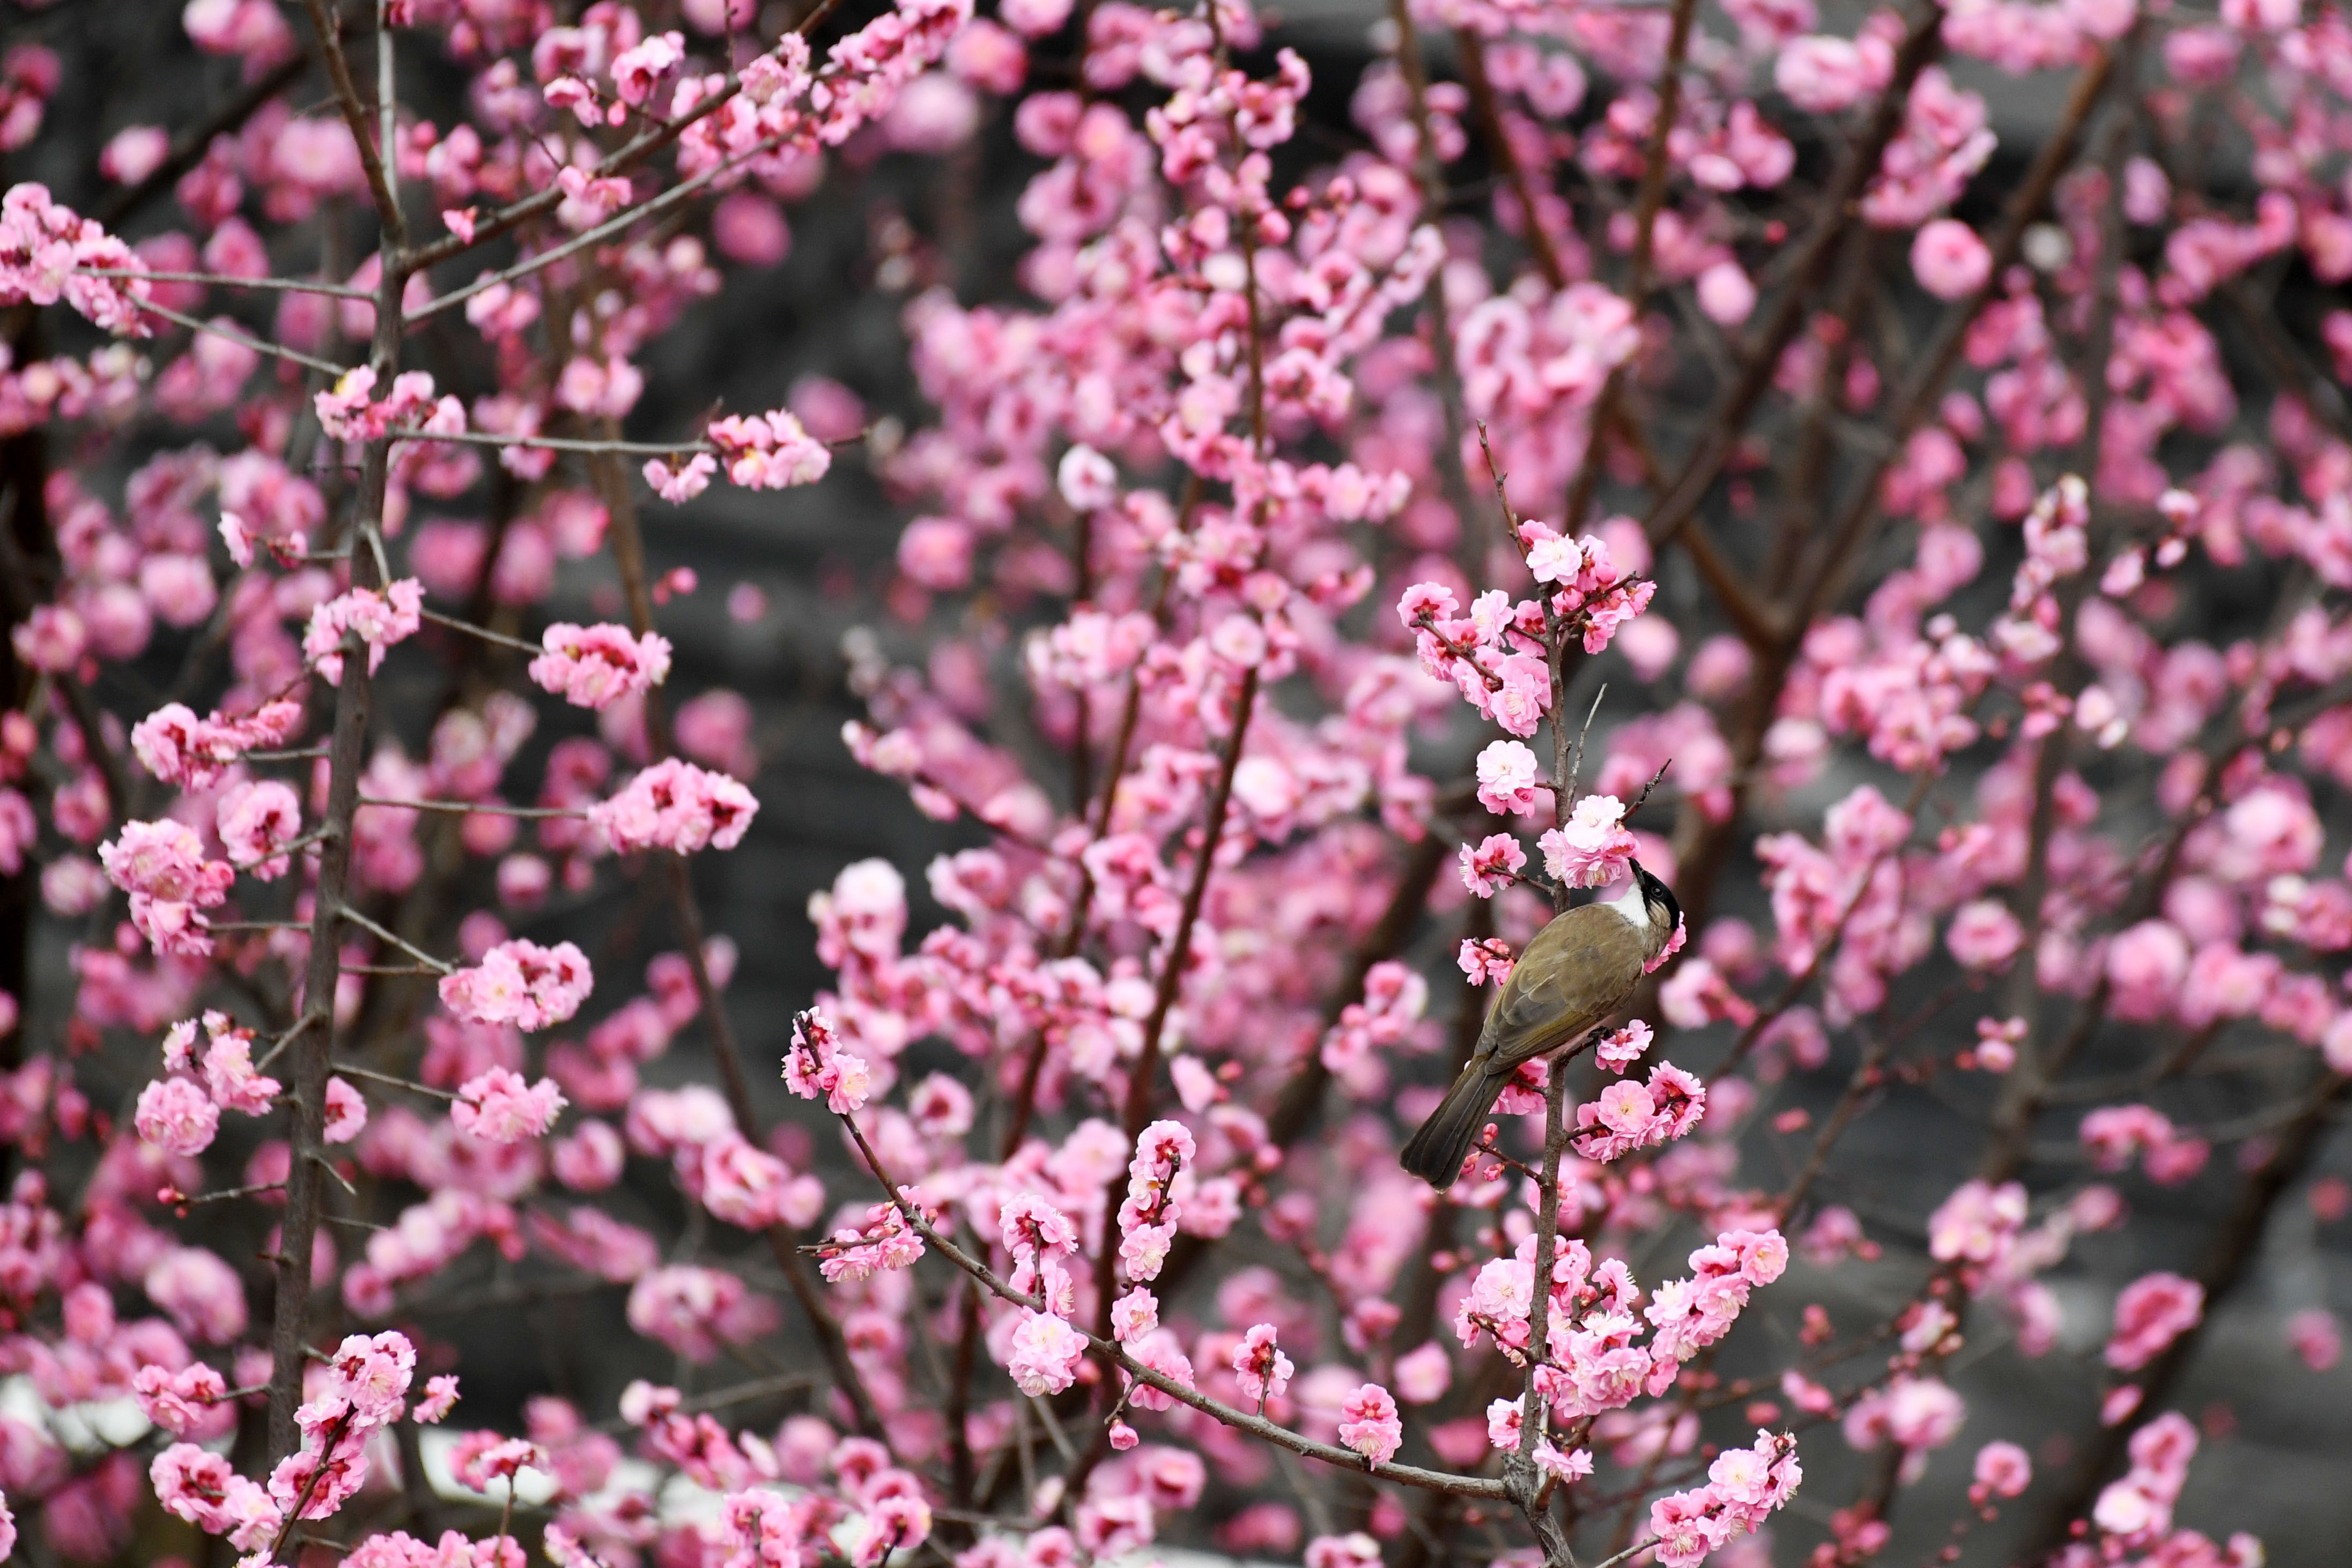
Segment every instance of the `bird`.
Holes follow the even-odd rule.
[[[1618,896],[1558,914],[1530,940],[1487,1013],[1475,1048],[1444,1098],[1401,1152],[1402,1167],[1443,1192],[1454,1183],[1497,1096],[1518,1066],[1578,1041],[1606,1021],[1633,994],[1646,972],[1665,952],[1681,922],[1681,910],[1671,889],[1634,860],[1629,883]]]

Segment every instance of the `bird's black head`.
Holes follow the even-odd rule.
[[[1663,930],[1670,940],[1681,919],[1680,906],[1673,892],[1665,884],[1644,868],[1637,859],[1631,863],[1633,873],[1641,889],[1652,922]]]

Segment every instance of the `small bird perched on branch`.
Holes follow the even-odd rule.
[[[1617,897],[1559,913],[1531,939],[1489,1010],[1474,1054],[1442,1101],[1402,1151],[1402,1167],[1442,1190],[1453,1184],[1500,1090],[1519,1065],[1578,1042],[1609,1019],[1631,996],[1649,967],[1664,953],[1681,921],[1680,908],[1672,891],[1634,860],[1629,883]]]

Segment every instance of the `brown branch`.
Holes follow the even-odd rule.
[[[324,1198],[326,1089],[339,1035],[333,1003],[341,974],[340,926],[347,912],[356,813],[370,721],[373,682],[363,643],[351,632],[345,635],[328,762],[329,774],[300,1014],[289,1037],[291,1158],[287,1179],[286,1205],[276,1261],[276,1297],[271,1340],[273,1361],[268,1423],[268,1450],[273,1458],[291,1453],[299,1437],[294,1415],[302,1397],[313,1247]],[[366,442],[350,542],[350,581],[354,589],[382,586],[380,534],[387,489],[391,439]],[[388,383],[401,350],[398,302],[407,276],[397,254],[386,254],[380,279],[371,363],[381,383]],[[332,63],[341,58],[330,31],[321,37]],[[325,25],[321,0],[307,0],[315,22]],[[363,124],[353,125],[364,149]]]
[[[1626,298],[1638,319],[1645,305],[1652,281],[1656,219],[1663,205],[1671,163],[1666,148],[1681,106],[1683,73],[1696,6],[1696,0],[1675,0],[1666,52],[1661,73],[1655,117],[1644,154],[1643,175],[1634,211],[1634,238]],[[1569,489],[1561,531],[1573,535],[1580,529],[1597,489],[1609,433],[1617,422],[1628,372],[1622,363],[1610,370],[1594,408],[1585,446]],[[1534,215],[1528,214],[1528,226],[1534,228]]]
[[[408,228],[383,155],[394,151],[376,147],[374,131],[355,84],[341,42],[341,19],[329,9],[324,0],[303,0],[339,106],[356,145],[357,153],[383,227],[387,277],[395,269],[389,263],[407,245]],[[399,295],[394,293],[391,309],[394,322],[399,321]]]
[[[1505,1484],[1513,1501],[1519,1507],[1542,1550],[1547,1568],[1575,1568],[1566,1535],[1552,1514],[1535,1454],[1550,1405],[1538,1394],[1538,1375],[1549,1357],[1549,1302],[1559,1236],[1559,1168],[1570,1131],[1566,1094],[1567,1058],[1553,1060],[1545,1092],[1546,1131],[1535,1245],[1526,1372],[1520,1400],[1521,1423],[1517,1447],[1505,1460]]]
[[[1564,289],[1569,280],[1552,237],[1540,222],[1532,180],[1510,140],[1486,67],[1482,37],[1472,28],[1458,27],[1454,36],[1472,107],[1491,162],[1509,184],[1522,214],[1525,241],[1540,272],[1553,289]],[[1678,20],[1685,17],[1687,6],[1678,12]]]
[[[1823,280],[1842,238],[1858,216],[1858,197],[1881,163],[1885,149],[1902,125],[1910,92],[1921,71],[1941,54],[1942,5],[1931,2],[1916,14],[1895,57],[1893,77],[1877,101],[1865,132],[1853,143],[1820,202],[1814,222],[1798,246],[1788,283],[1756,339],[1738,378],[1706,414],[1704,437],[1669,491],[1654,507],[1644,525],[1654,548],[1672,541],[1692,518],[1738,446],[1752,414],[1771,384],[1782,356],[1802,324],[1811,297]]]
[[[2249,1177],[2231,1215],[2216,1228],[2197,1277],[2204,1293],[2202,1315],[2136,1378],[2144,1394],[2131,1418],[2101,1428],[2086,1441],[2084,1453],[2057,1500],[2047,1508],[2033,1538],[2037,1544],[2020,1560],[2034,1562],[2067,1540],[2071,1523],[2086,1513],[2102,1483],[2124,1454],[2133,1435],[2168,1405],[2173,1392],[2192,1362],[2222,1302],[2242,1284],[2257,1257],[2271,1215],[2283,1196],[2304,1176],[2329,1131],[2352,1079],[2332,1071],[2323,1073],[2305,1095],[2301,1107],[2269,1158]]]
[[[1392,1462],[1374,1464],[1358,1451],[1316,1441],[1255,1415],[1221,1403],[1135,1359],[1116,1341],[1077,1329],[1097,1354],[1128,1375],[1223,1423],[1304,1457],[1399,1484],[1457,1495],[1501,1500],[1507,1495],[1502,1481],[1430,1470]],[[840,1117],[892,1205],[928,1245],[1001,1300],[1022,1308],[1043,1310],[1037,1299],[1016,1292],[984,1263],[957,1247],[891,1182],[853,1117]]]

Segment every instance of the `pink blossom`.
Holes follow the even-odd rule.
[[[2204,1292],[2200,1285],[2178,1275],[2160,1271],[2144,1276],[2125,1289],[2116,1303],[2114,1331],[2104,1352],[2107,1364],[2124,1372],[2134,1372],[2148,1364],[2182,1333],[2198,1324],[2202,1315]]]
[[[1626,865],[1639,848],[1631,832],[1623,826],[1624,803],[1611,795],[1589,795],[1577,802],[1566,826],[1545,832],[1539,839],[1547,869],[1555,879],[1571,886],[1601,887],[1630,875]]]
[[[364,1097],[344,1079],[338,1075],[329,1077],[326,1090],[326,1111],[321,1133],[323,1142],[331,1145],[346,1144],[355,1141],[365,1128],[368,1119],[368,1110]]]
[[[1389,1461],[1402,1446],[1402,1427],[1396,1404],[1391,1394],[1378,1384],[1365,1383],[1343,1402],[1339,1434],[1340,1443],[1364,1456],[1370,1465],[1376,1467]]]
[[[1954,958],[1970,969],[1994,970],[2003,967],[2022,947],[2024,932],[2017,920],[2003,903],[1988,899],[1970,901],[1955,912],[1946,940]]]
[[[551,1163],[558,1179],[565,1187],[577,1192],[594,1192],[605,1189],[620,1179],[626,1153],[619,1136],[607,1122],[591,1120],[579,1122],[570,1135],[557,1142],[551,1152]]]
[[[747,416],[729,416],[712,422],[708,432],[732,482],[744,488],[778,489],[816,482],[830,469],[831,450],[809,436],[795,415],[781,409]]]
[[[866,1063],[861,1058],[841,1049],[831,1025],[821,1013],[811,1009],[794,1018],[792,1043],[783,1063],[783,1079],[794,1094],[804,1099],[824,1098],[834,1113],[845,1116],[863,1107],[871,1086]]]
[[[1746,321],[1752,313],[1759,295],[1747,272],[1735,262],[1726,261],[1706,268],[1696,279],[1696,298],[1702,310],[1712,320],[1724,326],[1735,326]]]
[[[1488,836],[1475,847],[1465,844],[1458,852],[1458,870],[1465,888],[1483,898],[1490,898],[1509,885],[1527,863],[1526,853],[1517,838],[1507,833]]]
[[[2314,1372],[2323,1372],[2331,1369],[2340,1358],[2342,1344],[2340,1326],[2333,1314],[2321,1307],[2296,1312],[2288,1321],[2288,1341],[2297,1356]]]
[[[140,1093],[134,1123],[142,1138],[168,1152],[184,1155],[199,1154],[212,1143],[218,1126],[219,1109],[194,1081],[177,1078],[151,1081]]]
[[[1024,1310],[1009,1342],[1005,1364],[1017,1387],[1033,1397],[1059,1393],[1071,1386],[1087,1349],[1086,1339],[1061,1318],[1032,1310]]]
[[[226,720],[217,712],[201,721],[183,704],[168,703],[132,726],[131,739],[134,754],[155,778],[192,790],[205,790],[247,751],[281,746],[297,731],[304,713],[300,703],[283,700],[267,702],[247,718]]]
[[[458,1399],[458,1378],[454,1375],[436,1375],[426,1379],[427,1394],[412,1406],[411,1417],[421,1424],[437,1424],[447,1415]]]
[[[128,822],[117,838],[100,847],[99,858],[113,885],[129,894],[132,922],[160,953],[209,954],[208,920],[199,911],[222,904],[236,876],[228,863],[205,859],[201,839],[183,823],[169,822]]]
[[[68,606],[43,605],[36,606],[23,623],[12,629],[11,641],[16,655],[34,668],[60,674],[74,669],[88,645],[87,628],[81,616]]]
[[[461,1086],[449,1113],[457,1126],[488,1143],[509,1143],[544,1134],[566,1101],[553,1080],[543,1079],[531,1085],[509,1069],[494,1067]]]
[[[681,504],[695,498],[707,489],[711,476],[718,472],[718,461],[710,453],[696,452],[680,463],[671,463],[659,458],[648,459],[642,469],[646,480],[663,500],[673,504]]]
[[[1996,1264],[2005,1258],[2027,1217],[2027,1199],[2022,1184],[2009,1182],[1997,1189],[1974,1179],[1962,1184],[1929,1217],[1930,1255],[1941,1262],[1963,1261],[1981,1265]]]
[[[528,672],[534,683],[578,706],[601,710],[619,697],[662,684],[670,668],[671,647],[667,640],[651,632],[640,639],[622,626],[607,623],[583,628],[565,622],[548,626],[541,638],[545,651],[529,664]]]
[[[897,1205],[885,1203],[868,1207],[865,1227],[841,1226],[819,1247],[821,1273],[830,1282],[863,1280],[875,1273],[907,1268],[923,1255],[924,1245],[919,1235],[909,1226]]]
[[[1985,1495],[2007,1499],[2021,1496],[2032,1482],[2032,1464],[2026,1452],[2014,1443],[1996,1441],[1986,1444],[1979,1452],[1974,1462],[1974,1489],[1980,1489]]]
[[[343,646],[347,637],[355,637],[368,648],[370,674],[379,669],[388,647],[415,634],[421,625],[423,587],[415,577],[397,580],[382,593],[357,587],[313,609],[303,639],[303,655],[330,685],[340,685]]]
[[[179,1437],[197,1434],[215,1425],[215,1405],[227,1391],[227,1384],[216,1370],[198,1361],[175,1372],[153,1363],[140,1366],[131,1383],[142,1410],[151,1421]]]
[[[1270,1324],[1259,1323],[1249,1329],[1234,1349],[1231,1360],[1244,1398],[1256,1402],[1261,1411],[1267,1400],[1284,1395],[1295,1369],[1290,1360],[1276,1345],[1276,1330]]]
[[[265,881],[286,874],[291,863],[284,849],[301,835],[300,803],[289,786],[274,779],[236,785],[222,797],[215,828],[230,863]]]
[[[823,1211],[824,1187],[814,1176],[795,1174],[786,1163],[753,1146],[738,1134],[729,1132],[702,1144],[698,1153],[696,1176],[701,1202],[714,1216],[746,1229],[761,1230],[779,1224],[803,1229],[814,1224]]]
[[[1939,218],[1920,227],[1911,249],[1911,265],[1922,288],[1943,300],[1958,300],[1978,291],[1990,276],[1991,253],[1969,226],[1955,219]]]
[[[625,854],[656,847],[685,855],[709,847],[729,850],[740,841],[760,805],[750,790],[728,774],[707,771],[692,763],[670,757],[640,772],[616,795],[589,809],[588,819],[615,852]]]
[[[1473,985],[1484,985],[1491,981],[1497,984],[1507,980],[1517,960],[1508,944],[1495,937],[1480,940],[1465,939],[1461,944],[1457,956],[1457,964]]]
[[[202,1019],[210,1038],[201,1068],[207,1090],[216,1106],[248,1115],[261,1116],[271,1110],[281,1087],[276,1079],[257,1073],[251,1061],[252,1030],[232,1026],[223,1014],[208,1011]],[[173,1053],[167,1042],[166,1056],[168,1065]]]
[[[571,1018],[593,988],[593,975],[584,954],[568,941],[548,949],[520,938],[500,942],[485,952],[478,966],[457,970],[441,979],[438,992],[444,1005],[458,1016],[486,1023],[512,1023],[526,1030],[538,1030]]]
[[[1643,1055],[1654,1042],[1654,1037],[1651,1027],[1643,1021],[1634,1020],[1604,1037],[1596,1045],[1596,1056],[1602,1067],[1612,1073],[1623,1074]]]
[[[1548,803],[1549,791],[1541,786],[1539,770],[1534,753],[1519,741],[1493,742],[1480,752],[1476,765],[1479,802],[1492,811],[1508,815],[1530,815]]]
[[[626,1313],[631,1328],[696,1363],[714,1359],[722,1345],[746,1344],[772,1329],[779,1314],[766,1298],[753,1295],[739,1278],[723,1270],[691,1265],[674,1265],[649,1271],[636,1281],[628,1298]]]
[[[1849,107],[1885,79],[1885,68],[1874,69],[1868,57],[1853,42],[1827,35],[1794,38],[1781,47],[1775,60],[1776,86],[1799,107],[1813,113],[1835,113]]]

